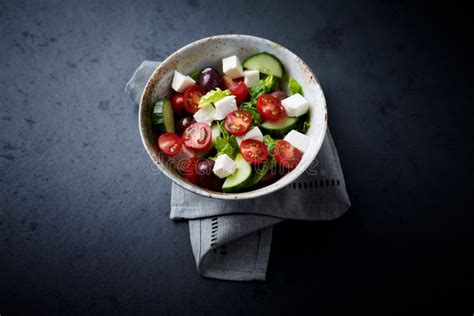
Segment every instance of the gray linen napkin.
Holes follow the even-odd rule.
[[[256,199],[240,201],[226,201],[203,197],[188,191],[173,183],[172,187],[170,219],[188,219],[189,223],[191,244],[199,273],[206,277],[227,280],[242,281],[265,280],[272,239],[272,226],[286,219],[309,220],[331,220],[344,214],[351,205],[346,189],[343,175],[336,147],[328,130],[321,149],[315,160],[305,173],[294,182],[279,191]],[[161,62],[144,61],[126,85],[126,91],[138,105],[144,87],[149,77]]]

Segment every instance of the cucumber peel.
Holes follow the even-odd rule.
[[[252,169],[249,163],[240,155],[237,155],[235,160],[236,166],[236,171],[231,175],[227,177],[222,187],[222,191],[226,193],[237,192],[242,189],[245,188],[252,179]]]
[[[262,132],[265,134],[269,134],[274,138],[283,138],[287,133],[293,129],[295,129],[298,124],[298,118],[294,117],[285,117],[282,119],[274,122],[268,121],[264,122],[261,126]]]
[[[152,117],[153,123],[156,126],[159,133],[169,132],[174,133],[175,131],[173,111],[171,103],[168,97],[164,97],[164,98],[160,100],[155,103],[153,112]]]
[[[282,78],[284,74],[284,69],[282,64],[280,60],[275,56],[268,53],[264,52],[262,53],[258,53],[248,57],[242,64],[244,68],[254,70],[259,70],[262,74],[273,75],[279,78]]]

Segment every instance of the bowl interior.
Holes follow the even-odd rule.
[[[327,123],[326,103],[322,89],[315,75],[299,57],[280,45],[264,39],[245,35],[220,35],[200,40],[185,46],[168,57],[153,73],[144,90],[140,104],[139,119],[140,130],[144,144],[151,158],[165,174],[177,184],[191,191],[205,196],[223,199],[241,199],[254,198],[275,191],[289,184],[302,174],[315,158],[321,146],[324,139]],[[151,118],[154,104],[158,99],[172,94],[171,85],[174,69],[186,74],[203,68],[212,67],[222,71],[221,59],[236,54],[242,61],[248,56],[259,52],[268,52],[276,56],[281,60],[287,74],[295,79],[301,84],[306,98],[310,103],[311,126],[306,134],[311,138],[310,145],[297,168],[276,182],[266,187],[256,190],[239,193],[224,193],[211,191],[193,184],[186,180],[173,168],[165,164],[166,157],[160,154],[156,143],[157,135],[153,127]]]

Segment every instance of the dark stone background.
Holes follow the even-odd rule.
[[[144,1],[0,1],[0,208],[0,315],[21,313],[52,314],[134,313],[178,314],[295,313],[305,309],[310,313],[355,315],[359,311],[381,315],[449,311],[446,315],[471,315],[474,311],[474,239],[473,190],[472,77],[472,17],[466,7],[447,3],[437,6],[432,3],[345,1],[254,1],[229,3],[197,0],[160,2]],[[260,36],[279,42],[299,55],[315,70],[323,85],[328,101],[330,124],[338,148],[353,206],[345,216],[330,223],[289,222],[276,226],[267,283],[237,283],[202,279],[197,273],[190,247],[187,224],[169,221],[170,182],[163,175],[153,175],[137,129],[137,108],[125,94],[123,86],[143,59],[159,60],[184,45],[198,39],[220,33],[240,33]]]

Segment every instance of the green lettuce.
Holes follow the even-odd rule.
[[[265,78],[258,81],[257,84],[249,89],[250,102],[255,103],[257,99],[260,95],[270,93],[279,89],[279,79],[273,75],[269,75],[265,77]]]
[[[258,126],[263,122],[263,120],[255,105],[250,102],[245,102],[240,105],[240,109],[249,111],[251,113],[252,117],[252,121],[253,125]]]
[[[300,84],[294,79],[290,77],[289,79],[288,86],[288,90],[290,91],[291,95],[298,93],[303,96],[304,96],[303,90]]]
[[[310,121],[310,116],[308,112],[305,116],[300,118],[299,121],[298,125],[296,129],[298,131],[304,134],[307,132],[311,124]]]
[[[230,95],[231,94],[230,90],[222,90],[219,88],[214,89],[216,90],[211,90],[201,97],[199,103],[199,107],[203,107],[206,104],[214,103],[225,97]]]

